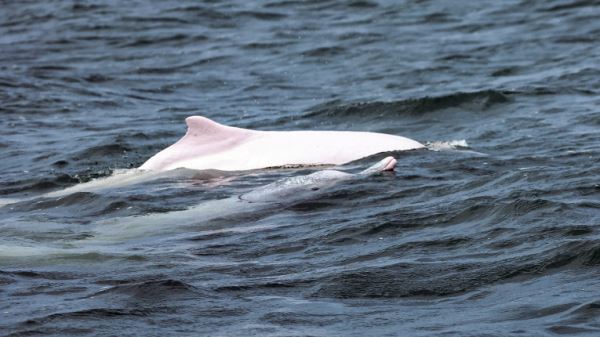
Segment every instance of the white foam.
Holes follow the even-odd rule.
[[[0,207],[1,207],[12,204],[16,203],[20,201],[20,199],[12,198],[1,198],[0,201]]]
[[[429,150],[436,151],[451,150],[455,150],[463,148],[469,148],[469,146],[466,140],[462,138],[462,140],[437,141],[435,141],[426,143],[426,146]]]

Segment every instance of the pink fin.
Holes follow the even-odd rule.
[[[141,166],[142,169],[164,169],[177,162],[200,157],[224,151],[240,144],[254,133],[259,132],[251,130],[223,125],[202,116],[190,116],[185,119],[188,129],[185,135],[178,141],[174,144],[168,147],[154,156]]]
[[[218,123],[205,117],[199,116],[190,116],[185,119],[188,128],[186,136],[190,136],[197,137],[195,136],[210,137],[221,137],[225,138],[234,135],[238,134],[242,134],[251,130],[249,130],[223,125]]]
[[[201,145],[208,148],[202,151],[208,153],[217,152],[226,148],[231,147],[236,145],[257,131],[223,125],[205,117],[199,116],[190,116],[185,119],[188,129],[184,137],[178,141],[180,146],[185,145]],[[215,147],[212,149],[209,147]]]

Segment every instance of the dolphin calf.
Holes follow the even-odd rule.
[[[336,170],[321,170],[308,175],[290,177],[278,180],[272,183],[255,189],[247,193],[240,195],[239,199],[252,203],[261,202],[276,202],[280,203],[285,202],[289,203],[297,200],[308,199],[318,191],[331,186],[341,181],[346,180],[364,177],[383,171],[393,171],[398,161],[392,156],[385,158],[372,166],[356,174],[352,174]]]
[[[156,154],[144,163],[139,169],[146,170],[168,170],[182,167],[196,170],[213,169],[225,171],[236,171],[288,166],[319,165],[339,165],[378,153],[383,152],[424,148],[423,144],[405,137],[379,133],[350,131],[259,131],[223,125],[202,116],[186,117],[187,132],[179,141]]]
[[[201,228],[205,231],[208,223],[212,220],[225,217],[229,218],[251,213],[254,214],[258,211],[281,210],[281,206],[289,205],[304,200],[310,200],[317,197],[324,191],[341,182],[356,179],[364,178],[380,172],[394,170],[397,162],[394,157],[389,156],[381,160],[367,169],[355,174],[330,169],[317,171],[310,174],[279,179],[274,182],[228,198],[216,200],[209,200],[185,210],[162,213],[155,213],[137,216],[131,216],[112,219],[98,223],[92,237],[85,242],[117,242],[128,239],[172,233],[192,228]]]

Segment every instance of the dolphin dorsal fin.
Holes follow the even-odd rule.
[[[234,133],[238,130],[244,130],[236,128],[223,125],[205,117],[199,116],[190,116],[185,119],[188,128],[186,136],[190,136],[194,137],[201,136],[217,136],[222,135],[227,136]]]
[[[246,129],[228,126],[220,124],[208,118],[200,116],[190,116],[185,119],[188,128],[186,134],[174,144],[161,151],[144,163],[140,168],[151,170],[162,170],[176,168],[172,163],[181,162],[185,163],[197,157],[208,156],[217,153],[226,151],[242,143],[250,137],[260,132]]]

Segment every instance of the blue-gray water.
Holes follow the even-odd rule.
[[[204,1],[0,1],[0,199],[31,199],[0,208],[0,336],[172,336],[598,336],[600,330],[600,4],[596,1],[299,1],[273,0],[254,3],[240,0],[228,2]],[[131,186],[51,198],[39,195],[138,165],[185,133],[184,117],[199,114],[229,125],[268,130],[319,129],[376,131],[401,135],[425,142],[466,140],[470,148],[457,151],[420,150],[393,154],[400,160],[396,172],[338,185],[309,199],[239,214],[225,206],[219,217],[208,219],[199,211],[195,224],[176,231],[177,220],[164,217],[165,233],[85,245],[103,223],[128,216],[176,211],[234,196],[278,178],[310,173],[311,169],[255,172],[249,176],[219,178],[202,172],[186,172]],[[360,170],[384,154],[347,165],[347,170]]]

